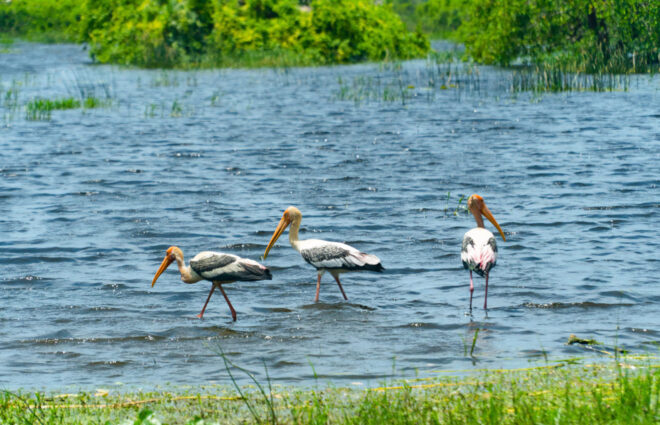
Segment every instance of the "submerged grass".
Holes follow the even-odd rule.
[[[457,377],[442,377],[391,382],[380,387],[367,389],[333,388],[306,390],[267,386],[244,387],[239,394],[232,388],[207,387],[195,392],[146,392],[110,395],[101,391],[97,395],[87,394],[0,393],[0,423],[40,423],[44,424],[103,423],[133,423],[208,424],[212,423],[369,424],[439,423],[448,424],[537,424],[542,423],[565,424],[656,424],[660,419],[660,365],[618,360],[610,364],[580,365],[559,364],[521,370],[489,371]],[[236,365],[225,363],[228,370]]]

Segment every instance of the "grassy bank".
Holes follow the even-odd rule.
[[[451,424],[550,424],[650,424],[660,422],[660,365],[644,362],[617,361],[609,364],[571,365],[567,362],[527,369],[471,373],[458,377],[443,377],[386,383],[377,388],[363,389],[327,387],[323,389],[304,390],[279,387],[270,388],[266,381],[262,387],[241,388],[239,392],[232,388],[208,387],[191,391],[114,394],[100,391],[96,394],[18,394],[6,392],[0,397],[0,423],[76,424],[80,423],[191,424],[225,423],[362,424],[436,423]]]

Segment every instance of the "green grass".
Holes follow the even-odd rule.
[[[107,105],[109,101],[104,101],[95,97],[86,97],[82,101],[72,97],[67,98],[53,100],[40,98],[32,100],[26,103],[25,107],[27,120],[51,120],[52,111],[59,110],[77,109],[82,107],[86,109],[90,109],[102,107]]]
[[[363,389],[348,388],[302,389],[279,387],[271,388],[268,381],[249,387],[242,387],[240,394],[232,387],[206,387],[188,392],[146,392],[115,394],[88,394],[0,393],[0,423],[33,424],[129,423],[144,424],[274,423],[293,424],[411,424],[416,423],[477,424],[654,424],[660,422],[660,366],[647,360],[622,362],[618,359],[611,363],[591,365],[571,365],[567,362],[530,369],[482,371],[476,374],[466,372],[460,376],[389,382],[377,388]],[[250,373],[228,362],[234,373]]]

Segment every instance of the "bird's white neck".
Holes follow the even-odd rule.
[[[299,241],[300,243],[298,234],[300,225],[300,220],[293,220],[290,226],[289,233],[289,241],[293,248],[300,252]]]
[[[176,255],[176,260],[179,271],[181,276],[181,280],[185,283],[195,283],[202,279],[193,271],[190,266],[186,266],[184,260],[183,256]]]

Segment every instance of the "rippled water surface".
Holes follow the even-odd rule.
[[[192,384],[228,381],[218,350],[223,349],[238,364],[263,374],[264,361],[276,382],[313,384],[315,375],[342,385],[360,382],[367,385],[392,376],[431,375],[440,370],[526,366],[530,362],[586,355],[584,348],[564,345],[570,333],[655,354],[660,332],[660,193],[660,79],[632,79],[629,91],[532,95],[508,93],[505,72],[481,67],[480,76],[491,83],[442,90],[428,78],[425,60],[387,67],[377,65],[283,70],[146,71],[93,65],[80,47],[18,44],[0,56],[0,345],[0,386],[7,388],[55,388],[65,386]],[[301,237],[343,241],[381,258],[386,272],[343,275],[346,303],[329,275],[323,278],[320,303],[313,304],[316,273],[282,237],[265,262],[273,271],[273,281],[230,284],[226,290],[239,315],[235,324],[221,295],[212,298],[203,321],[197,318],[210,284],[183,285],[174,266],[151,289],[150,282],[170,244],[180,246],[188,258],[202,250],[219,250],[258,260],[287,205],[296,205],[303,213]],[[483,279],[476,279],[475,310],[468,314],[469,278],[459,259],[461,236],[475,224],[458,199],[472,193],[482,194],[507,235],[507,243],[498,239],[500,257],[490,279],[488,312],[483,311]],[[24,104],[35,97],[54,98],[95,96],[107,103],[102,108],[53,111],[50,119],[27,120]],[[371,94],[356,102],[355,91],[367,85]],[[473,357],[467,356],[476,328],[478,333]]]

